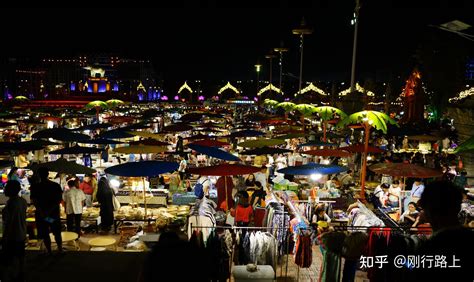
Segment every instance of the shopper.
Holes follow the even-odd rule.
[[[94,189],[92,181],[93,175],[91,174],[86,174],[84,177],[83,181],[77,189],[78,188],[84,192],[86,198],[85,202],[87,207],[92,207],[92,200],[94,192]]]
[[[245,192],[238,192],[242,195],[240,195],[238,204],[235,210],[236,211],[231,211],[231,213],[235,218],[235,222],[237,226],[249,226],[249,225],[252,221],[253,213],[253,209],[251,205],[249,203],[249,197],[247,193]]]
[[[81,223],[83,207],[86,196],[84,192],[77,187],[75,180],[69,180],[68,183],[69,190],[64,192],[63,197],[65,209],[67,216],[67,230],[76,232],[80,237],[81,233],[81,228],[80,223]]]
[[[474,263],[472,254],[474,250],[472,246],[473,231],[463,227],[458,220],[458,214],[461,208],[462,192],[458,186],[448,181],[436,181],[427,185],[420,199],[419,204],[425,211],[427,220],[430,222],[433,229],[433,234],[421,247],[419,251],[419,255],[430,256],[444,256],[449,267],[431,268],[415,268],[415,273],[417,281],[448,281],[452,280],[461,281],[472,281],[474,277],[472,270]]]
[[[20,183],[20,179],[18,175],[18,167],[12,167],[10,170],[10,171],[7,176],[7,179],[10,180],[14,180]]]
[[[25,243],[27,231],[26,224],[26,216],[27,204],[26,200],[18,196],[21,187],[19,182],[14,180],[9,180],[6,184],[4,194],[9,198],[7,201],[5,206],[2,211],[3,227],[3,233],[2,244],[5,266],[5,270],[1,281],[24,281],[24,275],[23,271],[25,252]]]
[[[49,233],[52,232],[58,247],[58,252],[62,253],[61,221],[60,223],[60,209],[59,207],[62,200],[62,190],[60,185],[48,179],[49,171],[46,167],[42,167],[37,170],[40,181],[30,187],[31,193],[30,197],[32,202],[36,209],[35,214],[36,220],[36,224],[38,231],[38,235],[43,241],[47,250],[48,254],[51,254],[51,241]]]
[[[114,216],[113,211],[114,213],[114,207],[113,202],[114,192],[109,185],[107,178],[103,177],[99,180],[97,194],[96,196],[100,206],[101,228],[103,232],[109,232],[113,224]]]
[[[394,180],[390,186],[390,187],[388,190],[388,195],[389,205],[392,207],[399,207],[399,202],[401,193],[401,189],[400,184],[398,180]]]

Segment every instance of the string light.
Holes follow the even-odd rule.
[[[218,91],[219,96],[223,91],[224,91],[228,89],[229,89],[236,93],[237,94],[241,93],[240,92],[237,88],[230,84],[230,82],[226,82],[228,83]]]
[[[178,93],[179,94],[185,89],[186,89],[191,93],[193,93],[193,91],[189,85],[188,85],[186,81],[185,81],[183,85],[179,88]]]
[[[327,96],[328,94],[326,93],[321,89],[317,87],[311,82],[309,85],[304,88],[299,92],[298,92],[294,95],[297,96],[299,94],[303,94],[307,92],[312,91],[319,93],[321,95]]]
[[[460,92],[457,96],[457,97],[450,98],[449,101],[451,103],[453,103],[466,98],[470,96],[474,95],[474,87],[471,87],[471,88]]]
[[[278,88],[273,85],[274,84],[269,83],[267,86],[261,89],[260,90],[257,94],[257,96],[259,96],[264,93],[268,91],[275,91],[276,93],[283,94],[283,92]]]
[[[367,91],[363,88],[357,83],[356,84],[356,89],[358,92],[365,93],[369,96],[371,97],[375,96],[375,93],[367,90]],[[342,91],[337,95],[341,96],[345,96],[351,92],[351,88],[349,88],[347,89]]]

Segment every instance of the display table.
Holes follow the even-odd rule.
[[[104,247],[104,248],[112,246],[115,251],[117,250],[116,242],[118,242],[114,239],[109,237],[98,237],[96,238],[90,239],[88,242],[90,251],[93,248],[97,248]]]
[[[73,243],[72,244],[76,250],[78,250],[80,249],[76,241],[79,237],[78,233],[65,231],[66,232],[61,232],[62,241],[63,245],[65,245],[69,243]],[[51,242],[54,243],[56,243],[54,235],[51,232],[50,234]]]
[[[136,223],[145,223],[149,224],[156,221],[155,219],[151,219],[151,218],[146,220],[142,219],[140,220],[136,220],[118,219],[114,219],[114,233],[117,234],[117,232],[118,228],[124,224],[125,222]]]
[[[266,282],[270,282],[274,281],[275,273],[273,267],[269,265],[257,265],[257,271],[249,272],[246,265],[238,265],[233,267],[232,272],[233,277],[235,282],[244,281],[253,281]]]

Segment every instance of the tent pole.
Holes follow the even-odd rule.
[[[146,220],[147,213],[147,209],[146,194],[145,178],[144,176],[142,179],[143,184],[143,188],[144,204],[145,212],[144,216],[144,220]]]

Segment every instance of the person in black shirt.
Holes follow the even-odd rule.
[[[58,248],[58,252],[62,252],[61,222],[60,221],[60,204],[62,200],[62,190],[60,185],[48,179],[49,169],[42,167],[37,170],[40,181],[32,185],[30,189],[31,190],[31,194],[30,198],[36,209],[35,215],[38,232],[38,236],[42,239],[49,254],[51,254],[51,240],[49,234],[51,231],[55,238]]]
[[[433,234],[419,250],[419,256],[433,256],[434,260],[438,256],[446,256],[447,268],[439,267],[421,267],[414,269],[414,280],[422,281],[449,281],[454,279],[456,281],[474,281],[474,273],[471,268],[474,264],[472,257],[474,250],[472,243],[474,237],[474,233],[469,229],[462,227],[458,219],[458,214],[461,208],[462,194],[461,189],[456,185],[449,181],[436,181],[427,185],[418,203],[424,210],[427,219],[431,224],[433,230]]]

